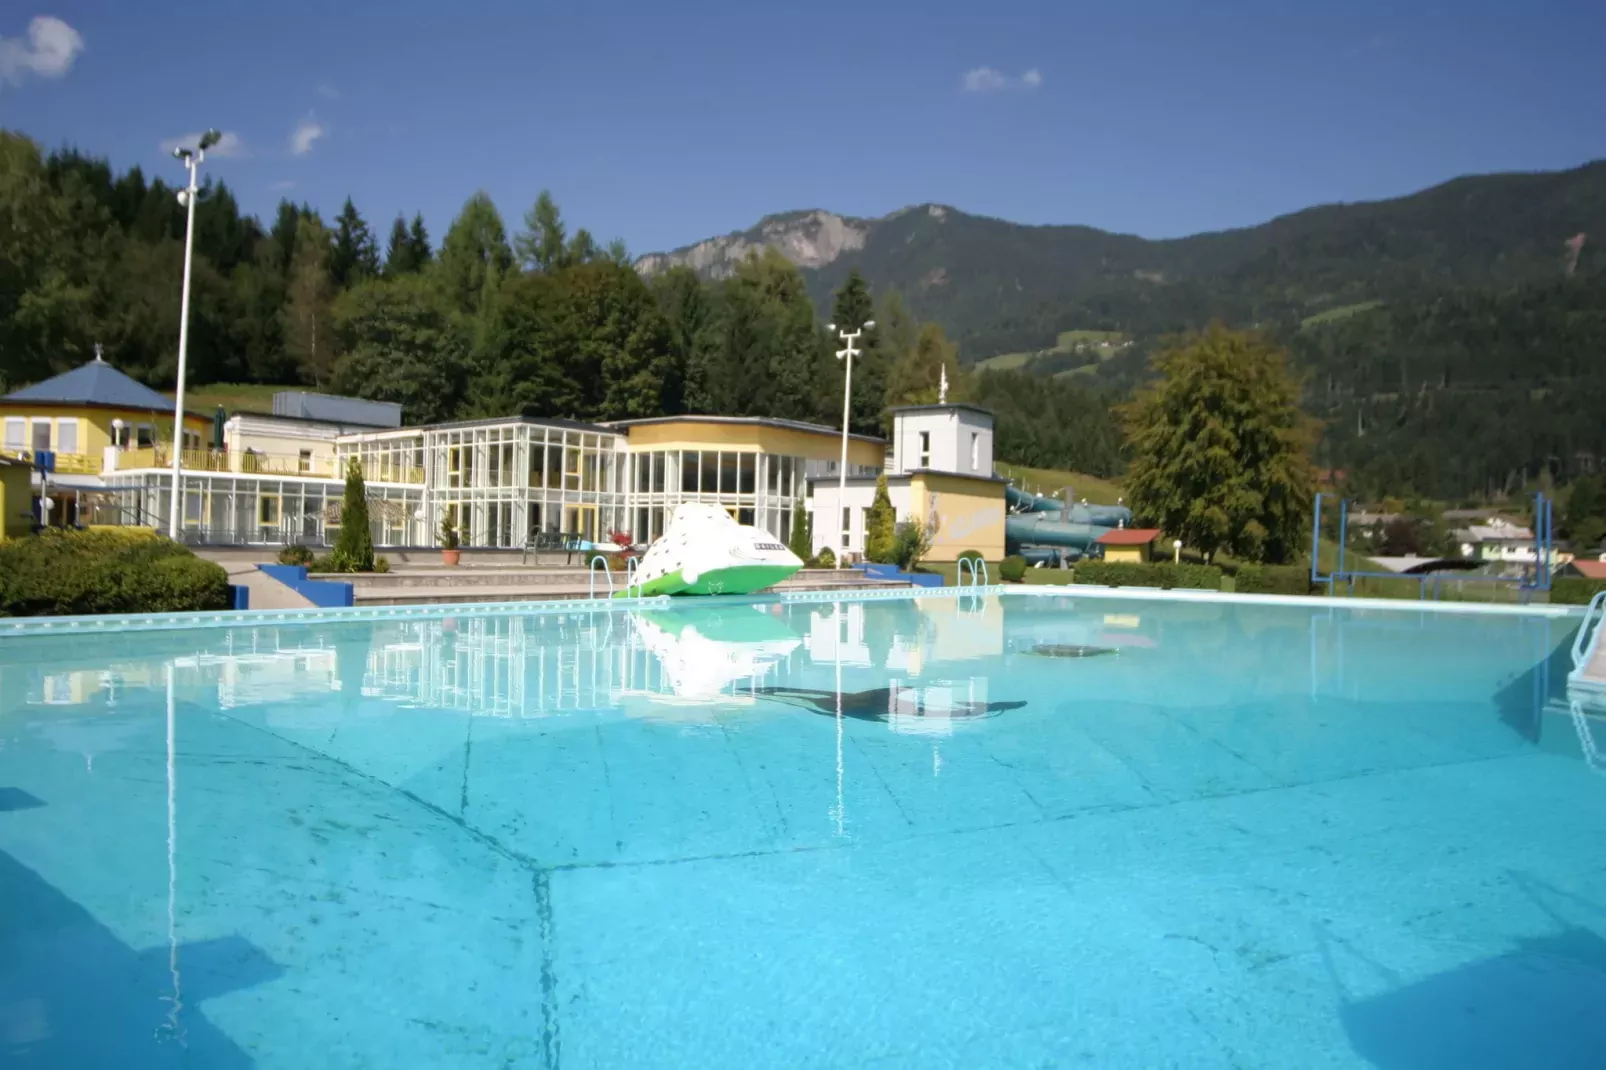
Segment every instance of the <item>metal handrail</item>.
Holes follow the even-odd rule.
[[[1572,661],[1575,669],[1582,668],[1592,650],[1599,635],[1602,622],[1606,617],[1606,591],[1601,591],[1596,593],[1586,607],[1584,618],[1575,636],[1572,648]]]
[[[638,560],[634,557],[628,557],[626,563],[626,575],[625,596],[630,598],[632,589],[635,588],[639,596],[639,585],[635,578],[638,571]]]
[[[1606,773],[1606,757],[1603,757],[1595,740],[1586,715],[1579,701],[1572,701],[1569,705],[1569,711],[1579,740],[1582,753],[1587,766],[1593,771],[1599,773]]]
[[[963,587],[967,586],[965,579],[966,573],[968,569],[972,577],[972,586],[975,581],[975,568],[972,558],[959,557],[956,564],[956,587]]]
[[[609,598],[614,594],[614,585],[608,560],[605,555],[596,552],[591,558],[588,564],[588,594],[593,600],[596,596],[595,583],[596,565],[601,564],[607,582]]]

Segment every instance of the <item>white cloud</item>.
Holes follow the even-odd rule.
[[[328,132],[327,128],[313,118],[309,117],[298,124],[290,138],[290,153],[299,156],[308,154],[317,140],[326,136]]]
[[[965,72],[961,83],[964,91],[974,93],[989,93],[1010,90],[1031,91],[1041,87],[1043,79],[1041,73],[1037,68],[1029,69],[1018,77],[1012,77],[991,67],[983,66]]]
[[[1004,88],[1008,83],[1008,79],[1000,72],[992,68],[983,66],[970,70],[964,76],[962,82],[964,90],[968,92],[990,92]]]
[[[226,158],[242,158],[249,154],[242,139],[231,130],[222,133],[217,144],[207,150],[208,155]],[[165,154],[170,154],[179,147],[195,148],[203,136],[202,132],[195,132],[162,140],[159,144],[161,151]]]
[[[292,180],[281,180],[271,183],[269,187],[271,191],[278,192],[285,192],[294,189],[297,184]]]
[[[58,78],[65,75],[84,48],[82,36],[63,20],[49,16],[37,16],[29,23],[26,37],[0,38],[0,82],[19,84],[30,75],[46,78]]]
[[[322,83],[317,88],[317,94],[327,100],[339,100],[341,97],[339,90],[327,83]]]

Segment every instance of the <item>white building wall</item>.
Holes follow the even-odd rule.
[[[902,474],[923,468],[969,475],[991,475],[993,470],[993,429],[991,416],[965,408],[952,407],[947,409],[920,410],[895,414],[893,437],[893,473]]]
[[[846,488],[846,497],[840,496],[838,482],[820,479],[812,484],[811,509],[813,518],[811,553],[818,554],[823,548],[830,548],[839,561],[844,555],[863,556],[867,515],[875,496],[875,480],[850,481]],[[889,480],[888,493],[898,521],[906,520],[910,515],[911,489],[907,482]],[[850,510],[846,540],[844,536],[842,511],[844,505]]]

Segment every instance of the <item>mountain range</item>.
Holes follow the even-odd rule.
[[[878,293],[897,288],[917,316],[941,324],[970,364],[1004,353],[1052,351],[1065,331],[1104,331],[1142,339],[1220,319],[1236,325],[1295,328],[1304,321],[1378,303],[1430,301],[1446,292],[1467,289],[1498,291],[1563,279],[1596,251],[1587,242],[1606,240],[1606,159],[1565,171],[1468,176],[1397,199],[1317,206],[1249,227],[1159,241],[1077,225],[1023,225],[930,203],[869,220],[814,209],[769,215],[747,230],[640,257],[635,266],[646,276],[683,264],[712,279],[727,275],[751,251],[770,245],[799,266],[820,308],[850,271],[858,270]]]

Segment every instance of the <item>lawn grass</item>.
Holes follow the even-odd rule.
[[[1102,342],[1117,343],[1127,341],[1127,336],[1121,331],[1078,330],[1059,331],[1055,346],[1040,350],[1000,354],[978,361],[976,369],[998,371],[1022,369],[1037,358],[1072,352],[1077,346]],[[1078,368],[1056,373],[1056,377],[1082,373],[1096,368],[1098,364],[1114,355],[1117,350],[1099,351],[1098,361]]]
[[[998,475],[1015,481],[1017,487],[1052,496],[1060,493],[1068,485],[1078,500],[1085,498],[1092,504],[1116,505],[1123,492],[1118,482],[1086,474],[1065,470],[1036,468],[1000,462],[995,465]]]
[[[1019,369],[1034,357],[1037,353],[1029,352],[1014,352],[997,355],[977,362],[976,367],[980,370],[1002,371]]]
[[[249,384],[208,384],[187,388],[185,398],[186,411],[208,414],[220,405],[230,414],[240,411],[270,413],[274,410],[272,400],[275,393],[298,388],[279,385]],[[167,396],[171,397],[173,392],[167,392]]]

